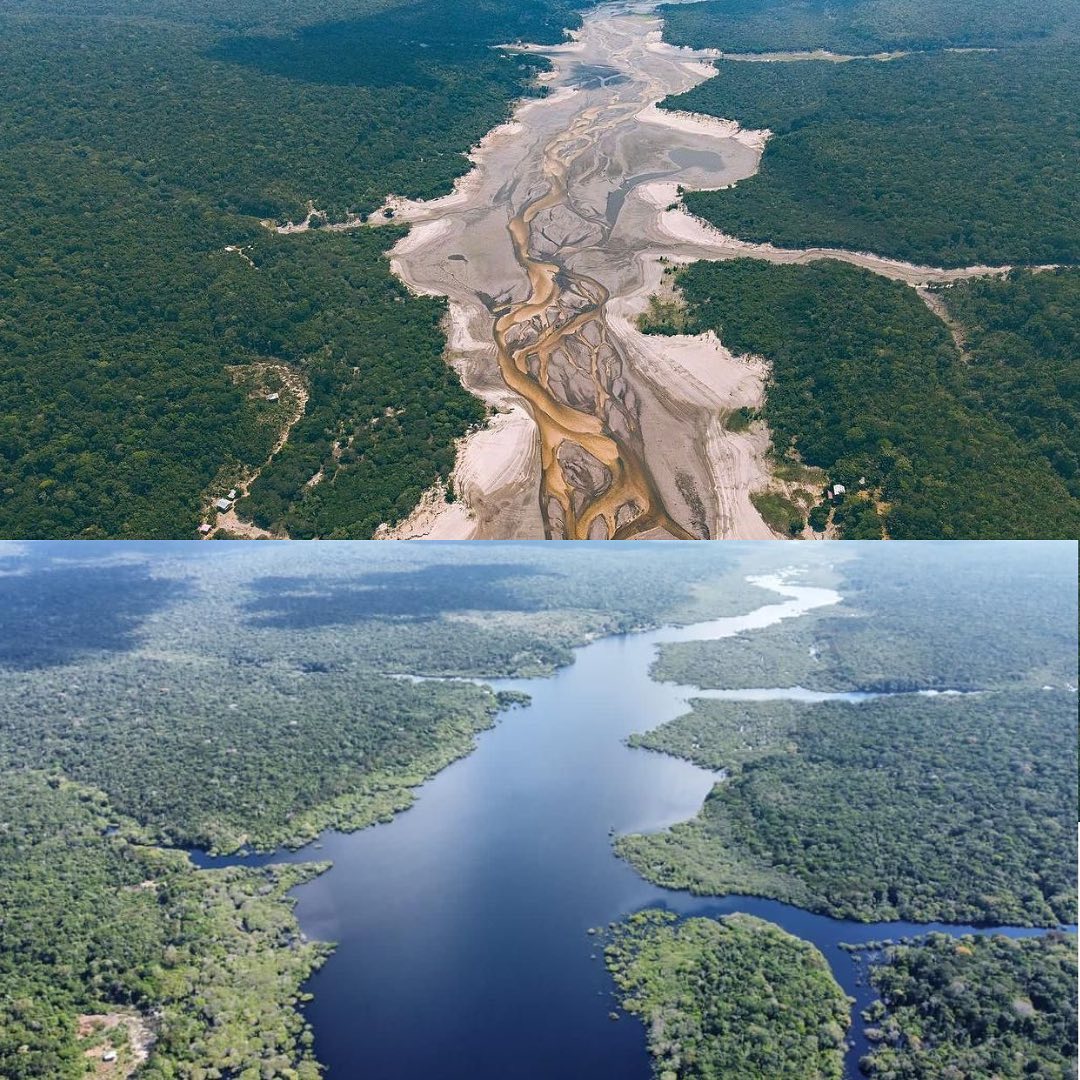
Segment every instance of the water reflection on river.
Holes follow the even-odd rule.
[[[846,991],[865,1005],[868,990],[856,985],[857,967],[838,945],[926,932],[925,924],[867,924],[834,920],[779,903],[746,897],[698,898],[653,887],[611,853],[611,834],[658,829],[696,814],[714,781],[713,774],[675,758],[626,748],[624,738],[679,716],[696,689],[651,681],[647,671],[660,642],[713,639],[764,626],[840,600],[833,590],[794,585],[774,576],[754,580],[786,598],[749,614],[690,626],[602,639],[578,651],[575,663],[550,679],[500,680],[491,685],[530,693],[532,705],[508,714],[498,727],[481,735],[476,752],[445,770],[420,790],[415,807],[392,822],[349,835],[326,834],[318,846],[287,854],[287,860],[331,859],[334,869],[298,890],[298,917],[307,935],[339,942],[336,953],[308,986],[316,997],[306,1010],[316,1035],[316,1053],[334,1079],[365,1075],[383,1080],[631,1080],[650,1076],[643,1026],[631,1019],[610,1020],[612,986],[602,963],[602,944],[586,932],[651,904],[691,915],[749,911],[821,947]],[[741,698],[766,693],[806,698],[808,691],[737,692]],[[866,1043],[857,1038],[848,1062],[852,1071]],[[269,856],[229,861],[268,862]]]

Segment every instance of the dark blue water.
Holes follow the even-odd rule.
[[[576,662],[550,679],[495,681],[495,688],[523,690],[532,696],[532,706],[506,714],[498,727],[480,736],[477,750],[424,785],[413,808],[390,823],[349,835],[327,834],[319,844],[285,856],[289,860],[331,859],[333,870],[297,890],[299,921],[308,936],[338,942],[338,949],[308,987],[316,997],[306,1010],[315,1033],[317,1055],[337,1080],[361,1075],[383,1080],[647,1080],[650,1073],[643,1026],[629,1016],[612,1022],[613,988],[602,963],[602,942],[586,932],[649,905],[689,914],[751,912],[819,946],[859,1009],[871,999],[866,987],[856,985],[859,967],[837,946],[944,929],[960,933],[974,928],[893,923],[870,925],[833,920],[775,902],[743,897],[705,899],[655,888],[611,854],[611,834],[654,830],[695,815],[715,780],[711,773],[670,757],[625,747],[625,737],[681,715],[694,689],[653,682],[647,674],[657,642],[729,636],[839,599],[829,590],[784,585],[769,578],[788,599],[743,617],[598,641],[577,652]],[[198,859],[200,865],[281,860],[279,856],[228,860]],[[866,1046],[853,1027],[852,1070]],[[1005,930],[1017,936],[1038,931]]]

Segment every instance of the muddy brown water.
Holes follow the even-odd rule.
[[[422,291],[448,296],[467,310],[477,355],[457,358],[467,385],[482,392],[493,385],[526,404],[538,432],[536,463],[516,513],[523,523],[516,535],[590,539],[668,536],[682,539],[714,537],[722,532],[703,432],[714,417],[700,402],[683,400],[672,388],[650,382],[633,364],[628,344],[608,318],[609,300],[642,288],[641,254],[657,246],[641,227],[654,208],[627,198],[642,183],[662,178],[699,187],[719,186],[754,173],[758,152],[736,140],[675,130],[639,119],[642,109],[709,77],[696,55],[659,44],[660,22],[645,5],[609,4],[590,12],[575,43],[543,50],[556,64],[548,99],[519,112],[513,135],[495,142],[483,153],[483,181],[464,206],[407,213],[407,221],[441,220],[445,227],[395,260],[404,279]],[[515,535],[514,524],[504,521],[502,535]],[[494,342],[494,370],[485,343]]]

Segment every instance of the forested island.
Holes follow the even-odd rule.
[[[400,235],[392,230],[335,234],[323,229],[282,237],[260,223],[303,219],[312,201],[328,221],[374,212],[389,194],[427,198],[444,193],[470,166],[464,155],[530,89],[543,61],[490,48],[517,38],[554,43],[577,18],[572,0],[342,1],[328,5],[155,4],[152,10],[120,0],[75,4],[36,1],[0,11],[0,187],[7,209],[0,226],[0,391],[9,405],[0,415],[0,535],[19,538],[193,536],[208,502],[265,464],[296,399],[282,386],[283,373],[304,386],[308,403],[285,448],[259,476],[242,511],[264,526],[298,537],[362,537],[408,513],[422,491],[451,472],[454,440],[483,419],[483,410],[444,363],[441,301],[413,298],[391,274],[384,253]]]
[[[810,525],[820,531],[829,523],[846,539],[878,539],[1071,537],[1080,530],[1076,375],[1080,346],[1075,327],[1080,311],[1080,270],[1043,273],[1014,272],[1004,280],[978,280],[950,285],[934,292],[960,336],[959,345],[944,322],[908,286],[833,260],[783,267],[750,258],[728,262],[697,262],[673,273],[680,306],[654,305],[641,325],[652,334],[716,332],[733,352],[765,356],[771,367],[762,418],[768,423],[778,461],[794,457],[823,471],[848,491],[835,507],[824,503],[811,513]]]
[[[604,959],[615,981],[622,1007],[645,1022],[655,1075],[661,1080],[764,1076],[781,1080],[841,1080],[844,1038],[850,1020],[849,1003],[819,950],[763,920],[738,913],[718,920],[699,918],[678,922],[672,913],[644,910],[612,928]]]
[[[843,1052],[850,1005],[819,950],[762,919],[740,914],[680,920],[670,912],[646,909],[627,918],[610,929],[604,954],[622,1007],[645,1022],[656,1078],[768,1077],[826,1080],[843,1076]],[[1008,1080],[1076,1076],[1077,938],[1056,932],[1037,937],[931,935],[899,944],[860,947],[852,952],[879,997],[856,1018],[872,1048],[858,1063],[863,1075],[881,1080],[944,1080],[961,1076],[993,1076]]]

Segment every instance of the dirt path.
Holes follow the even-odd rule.
[[[248,495],[251,487],[266,466],[285,445],[292,429],[304,414],[309,395],[307,386],[301,374],[283,362],[262,361],[257,363],[243,366],[242,373],[260,375],[272,372],[277,374],[285,391],[292,400],[292,408],[276,439],[270,454],[263,464],[245,474],[234,483],[240,499]],[[224,530],[240,539],[287,539],[286,535],[269,532],[238,516],[235,503],[227,512],[220,512],[209,507],[204,518],[215,526],[201,538],[210,540],[216,530]]]
[[[1004,276],[1014,269],[1013,265],[995,266],[981,265],[948,269],[919,265],[870,253],[827,248],[784,249],[773,245],[743,241],[722,232],[701,219],[690,215],[677,202],[676,184],[654,184],[641,192],[658,211],[656,226],[660,235],[674,244],[685,245],[700,253],[695,257],[716,259],[755,258],[778,264],[803,264],[822,259],[832,259],[845,262],[915,287],[950,283],[979,277]],[[1055,269],[1050,265],[1028,267],[1035,272]]]
[[[966,361],[968,357],[964,327],[952,317],[942,297],[925,285],[918,285],[915,290],[928,308],[945,324],[962,359]]]

